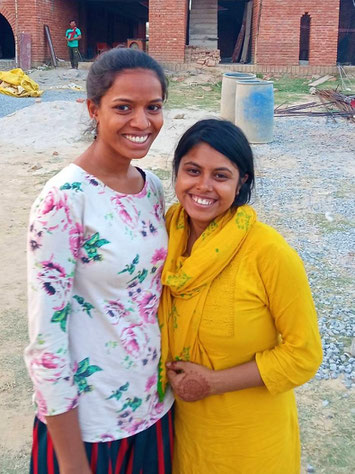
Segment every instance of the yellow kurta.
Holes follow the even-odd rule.
[[[297,412],[293,388],[304,383],[314,375],[321,361],[322,353],[315,309],[302,262],[296,253],[275,230],[257,221],[248,234],[243,244],[231,262],[212,283],[206,300],[198,333],[199,342],[209,356],[208,364],[202,352],[190,361],[209,366],[216,370],[229,368],[255,359],[266,387],[252,388],[209,397],[204,400],[190,403],[177,400],[175,406],[175,431],[174,474],[295,474],[300,472],[300,448]],[[183,308],[180,300],[180,314]]]

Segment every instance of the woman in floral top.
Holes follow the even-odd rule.
[[[145,53],[131,50],[115,49],[101,55],[90,69],[87,82],[89,115],[96,121],[96,139],[85,152],[48,182],[32,207],[30,220],[28,262],[29,284],[29,321],[30,343],[25,352],[26,363],[34,386],[37,411],[34,428],[31,473],[87,474],[92,473],[169,473],[171,469],[172,427],[171,408],[173,401],[171,393],[160,403],[157,393],[158,364],[160,356],[160,332],[157,320],[157,309],[161,292],[160,277],[167,250],[167,237],[164,224],[164,201],[161,183],[152,173],[133,167],[130,160],[145,157],[163,124],[162,107],[166,94],[166,81],[161,67]]]

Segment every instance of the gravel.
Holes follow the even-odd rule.
[[[274,141],[270,144],[254,146],[257,167],[256,194],[254,205],[258,212],[260,219],[276,228],[298,252],[304,261],[318,313],[320,330],[322,338],[324,354],[323,362],[316,375],[316,379],[334,379],[341,377],[347,388],[354,388],[355,366],[355,358],[351,356],[350,345],[355,335],[353,298],[354,292],[353,276],[355,272],[354,258],[355,224],[354,220],[355,208],[353,197],[354,182],[355,126],[340,120],[335,123],[321,119],[303,119],[280,118],[276,119]]]
[[[61,100],[62,101],[74,101],[79,98],[86,98],[86,94],[84,91],[64,90],[48,90],[43,92],[42,96],[39,98],[19,98],[6,95],[0,93],[0,117],[3,117],[12,114],[18,110],[33,105],[38,101],[43,102],[49,102]]]

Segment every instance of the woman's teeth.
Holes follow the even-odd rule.
[[[213,204],[214,200],[204,199],[206,198],[201,198],[196,196],[192,196],[193,201],[197,203],[198,204],[207,206]]]
[[[137,143],[143,143],[148,139],[148,135],[141,136],[125,135],[125,138],[132,142]]]

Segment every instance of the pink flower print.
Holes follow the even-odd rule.
[[[44,289],[48,295],[53,296],[58,300],[57,305],[52,309],[57,310],[63,309],[65,305],[67,296],[71,289],[73,277],[68,277],[66,273],[64,268],[57,263],[53,262],[53,256],[51,256],[50,260],[40,262],[42,269],[37,275],[38,280],[40,281]]]
[[[161,222],[162,221],[164,216],[163,215],[164,204],[161,200],[160,202],[155,204],[153,208],[154,209],[154,213],[155,219],[159,222]]]
[[[130,313],[130,309],[125,308],[125,307],[119,300],[113,301],[112,300],[107,302],[105,306],[105,311],[109,318],[110,323],[114,325],[115,325],[119,324],[120,320],[127,317]]]
[[[50,212],[54,209],[59,209],[58,203],[56,202],[54,190],[50,190],[48,194],[46,196],[42,204],[42,214],[46,214]]]
[[[165,248],[161,248],[156,250],[151,260],[152,265],[154,265],[154,266],[159,262],[164,262],[166,258],[167,254],[167,250]]]
[[[80,249],[82,245],[83,241],[83,235],[84,231],[83,227],[80,223],[76,223],[71,229],[69,233],[69,241],[70,249],[74,258],[79,258],[80,254]]]
[[[146,384],[145,391],[145,392],[149,392],[153,386],[155,386],[157,382],[157,378],[156,374],[155,374],[150,377],[149,378]]]
[[[145,322],[150,323],[156,323],[156,316],[158,308],[159,300],[156,294],[152,293],[148,291],[144,291],[142,298],[138,302],[138,307],[140,316],[142,317]]]
[[[130,213],[127,209],[127,204],[125,207],[121,202],[121,197],[117,195],[113,196],[111,200],[117,208],[118,214],[120,218],[126,225],[132,229],[133,229],[137,226],[139,214],[137,209],[132,203],[131,207],[131,211]]]
[[[35,384],[41,383],[42,381],[55,383],[61,378],[66,367],[66,360],[55,354],[48,352],[43,352],[38,350],[34,350],[30,360],[29,373],[32,380]]]
[[[48,369],[56,369],[60,367],[60,364],[62,364],[61,367],[63,367],[63,359],[52,353],[48,352],[44,352],[42,355],[41,359],[42,363],[42,366]]]
[[[57,212],[61,209],[63,209],[65,213],[65,218],[61,218],[58,224],[60,223],[63,224],[63,231],[67,228],[68,224],[71,224],[72,222],[70,215],[70,209],[68,203],[68,195],[60,191],[56,188],[52,188],[45,197],[43,201],[39,210],[40,215],[45,215],[52,212]],[[52,227],[56,228],[57,226]]]
[[[39,418],[43,420],[46,415],[48,414],[48,410],[46,401],[43,396],[41,392],[37,389],[35,391],[35,399],[37,407],[37,413]]]
[[[148,343],[148,337],[143,330],[142,323],[137,324],[132,324],[122,330],[120,338],[123,346],[126,352],[130,355],[136,359],[141,357],[145,353],[145,349]]]
[[[154,390],[155,390],[152,394],[151,399],[150,397],[151,402],[150,404],[149,413],[151,413],[152,418],[157,420],[161,417],[162,416],[160,416],[164,409],[164,402],[159,402],[159,398],[155,388]]]

